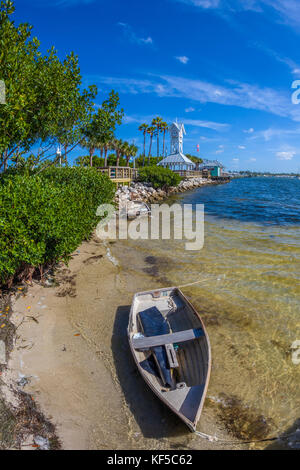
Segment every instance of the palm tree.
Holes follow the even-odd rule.
[[[116,152],[116,156],[117,158],[116,162],[116,166],[119,167],[119,163],[122,152],[124,149],[123,144],[124,144],[122,140],[114,138],[111,142],[111,144],[110,148]]]
[[[93,164],[93,157],[98,143],[95,138],[91,137],[86,138],[81,142],[81,146],[84,148],[86,148],[89,150],[90,160],[90,165],[92,168]]]
[[[107,156],[108,150],[112,150],[114,149],[113,145],[114,137],[112,140],[110,137],[106,137],[102,142],[104,153],[104,166],[107,167]]]
[[[141,126],[140,124],[139,131],[142,131],[144,136],[144,144],[143,161],[143,166],[145,166],[145,156],[146,148],[145,150],[146,144],[146,135],[148,127],[149,127],[148,124],[144,123]]]
[[[153,125],[156,129],[157,143],[157,157],[159,157],[159,134],[161,131],[161,126],[163,122],[162,118],[158,117],[152,120],[152,127]]]
[[[168,129],[168,124],[166,122],[162,122],[161,125],[161,129],[163,133],[163,158],[165,155],[165,136]]]
[[[156,130],[156,128],[152,126],[150,126],[149,128],[148,126],[147,133],[149,134],[150,138],[150,143],[148,157],[148,165],[150,165],[150,158],[152,146],[152,142],[154,134]]]
[[[129,164],[130,154],[130,146],[128,142],[127,141],[123,141],[125,142],[122,142],[121,149],[120,148],[121,155],[124,159],[125,156],[126,160],[126,166],[130,165]]]
[[[97,143],[97,149],[100,150],[100,157],[102,160],[103,156],[104,149],[104,145],[103,141],[101,141]]]
[[[138,151],[138,147],[134,144],[131,144],[129,147],[129,157],[127,161],[127,166],[129,166],[129,161],[130,157],[136,157]]]

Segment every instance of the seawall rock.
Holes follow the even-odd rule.
[[[220,183],[212,180],[199,177],[186,179],[181,181],[177,187],[170,187],[166,190],[161,188],[156,189],[152,187],[150,183],[133,182],[128,186],[121,186],[116,192],[115,197],[115,201],[118,206],[127,202],[127,206],[130,211],[130,205],[134,206],[135,203],[140,202],[146,203],[148,204],[160,202],[172,194],[186,192],[184,191],[192,190],[198,187],[215,184],[220,184]]]

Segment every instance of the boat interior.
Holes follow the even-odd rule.
[[[203,403],[210,366],[210,347],[201,319],[177,287],[150,292],[136,294],[133,302],[129,327],[129,334],[133,352],[136,361],[149,385],[172,409],[183,417],[193,427],[199,416]]]

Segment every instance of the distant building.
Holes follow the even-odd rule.
[[[196,166],[190,159],[183,154],[183,138],[186,133],[185,129],[183,124],[179,124],[176,120],[169,128],[171,143],[171,154],[166,157],[158,163],[158,166],[162,166],[170,169],[174,171],[187,171],[194,170]]]
[[[199,163],[196,164],[197,170],[202,171],[204,170],[209,171],[211,176],[214,177],[221,177],[225,168],[219,161],[215,160],[206,160],[204,159],[202,163],[198,164]]]

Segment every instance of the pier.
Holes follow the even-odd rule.
[[[138,174],[138,170],[130,167],[101,167],[96,169],[103,174],[106,174],[111,180],[117,184],[121,184],[130,183],[135,180],[137,179]]]
[[[138,174],[138,169],[129,167],[101,167],[96,169],[102,173],[107,175],[110,179],[118,185],[121,184],[127,184],[137,180]],[[209,179],[218,182],[226,182],[230,181],[230,176],[211,176],[210,171],[204,170],[199,171],[195,170],[173,170],[173,172],[179,175],[184,179],[200,178]]]

